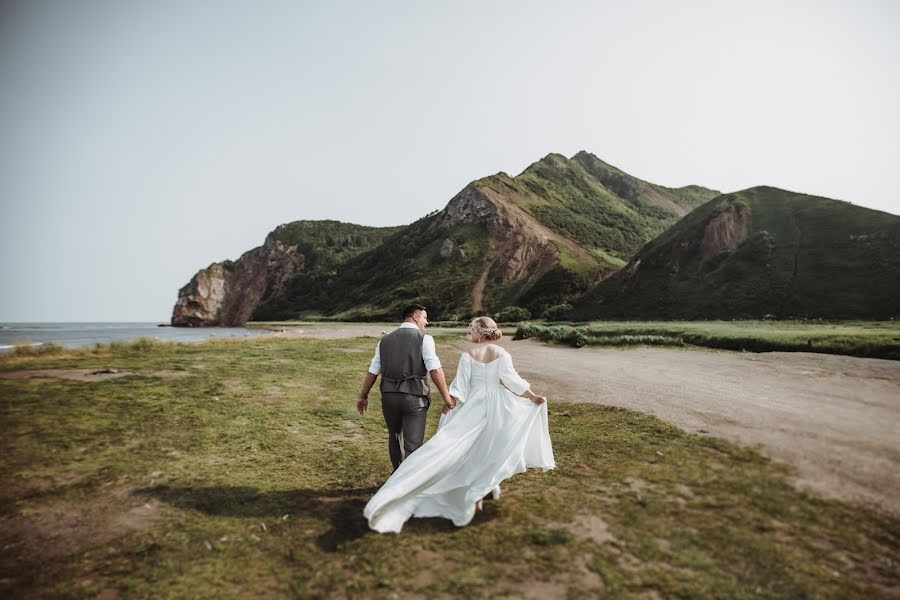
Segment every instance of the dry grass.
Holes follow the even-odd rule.
[[[898,590],[898,522],[882,514],[800,493],[788,484],[786,469],[747,449],[685,433],[641,413],[608,407],[555,403],[549,408],[558,470],[520,475],[506,482],[500,502],[488,501],[472,525],[459,529],[440,519],[411,520],[400,537],[370,533],[361,515],[364,504],[389,474],[384,427],[376,409],[362,418],[352,406],[372,345],[372,339],[319,340],[253,339],[192,344],[138,343],[64,352],[0,357],[0,371],[119,368],[134,374],[95,382],[49,378],[0,379],[0,441],[2,577],[0,591],[9,595],[71,598],[116,593],[129,597],[415,597],[582,596],[604,592],[610,597],[782,597],[860,598],[887,597]],[[153,372],[186,372],[184,377],[156,377]],[[433,431],[439,411],[432,410],[428,435]]]

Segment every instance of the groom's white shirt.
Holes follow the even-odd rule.
[[[422,354],[426,369],[428,372],[442,367],[437,355],[434,340],[432,336],[425,334],[422,343]],[[379,341],[368,371],[375,375],[379,375],[381,371],[380,346],[380,341]],[[408,322],[402,322],[399,328],[409,328],[418,329],[416,324]]]

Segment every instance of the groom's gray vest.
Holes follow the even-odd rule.
[[[422,342],[425,334],[417,329],[409,328],[399,328],[383,337],[380,343],[380,356],[382,373],[380,388],[381,393],[404,393],[419,396],[428,396],[430,390],[427,378],[427,371],[422,354]]]

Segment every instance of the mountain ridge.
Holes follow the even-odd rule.
[[[298,221],[280,225],[267,236],[264,244],[233,262],[216,263],[201,271],[180,292],[172,322],[187,325],[241,324],[244,320],[280,320],[323,317],[347,320],[393,320],[400,307],[413,300],[427,305],[433,317],[453,320],[477,313],[493,313],[507,306],[522,306],[538,317],[549,308],[565,303],[575,304],[578,318],[645,313],[664,318],[628,290],[641,288],[647,299],[656,297],[643,283],[659,248],[665,244],[680,244],[680,251],[667,247],[671,275],[703,272],[695,278],[675,285],[660,275],[653,283],[678,298],[657,300],[672,315],[726,314],[706,306],[697,293],[710,281],[724,286],[723,271],[740,280],[753,254],[778,251],[779,266],[772,285],[784,286],[782,261],[793,234],[782,230],[793,214],[778,207],[778,200],[799,195],[765,185],[727,194],[697,185],[670,188],[639,179],[583,150],[569,158],[553,152],[534,162],[513,178],[503,171],[471,181],[450,199],[445,207],[404,226],[375,228],[332,221]],[[629,305],[643,307],[637,313],[609,307]],[[693,311],[679,305],[678,297],[696,305]],[[765,313],[789,314],[783,306]],[[722,302],[735,311],[740,303]],[[770,232],[755,225],[768,222]],[[726,271],[709,269],[715,262]],[[730,205],[713,214],[723,202]],[[746,314],[746,305],[734,314]]]

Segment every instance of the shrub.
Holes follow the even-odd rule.
[[[518,340],[527,339],[536,335],[542,328],[541,326],[524,323],[520,323],[517,328],[515,335],[513,339]]]
[[[67,348],[56,342],[50,342],[34,344],[28,339],[18,339],[13,341],[14,347],[10,354],[17,357],[59,354],[65,352]]]
[[[145,353],[165,346],[166,343],[154,338],[144,336],[144,337],[133,338],[126,340],[113,340],[108,344],[111,351],[138,353]]]
[[[560,305],[553,306],[547,309],[543,314],[543,318],[548,321],[561,321],[570,320],[572,313],[574,307],[570,304],[558,304]]]
[[[513,322],[531,319],[531,314],[527,309],[514,306],[507,306],[499,312],[495,314],[494,319],[498,322]]]
[[[589,339],[583,330],[577,328],[572,330],[569,334],[567,334],[563,340],[570,345],[577,348],[581,348],[589,343]]]

